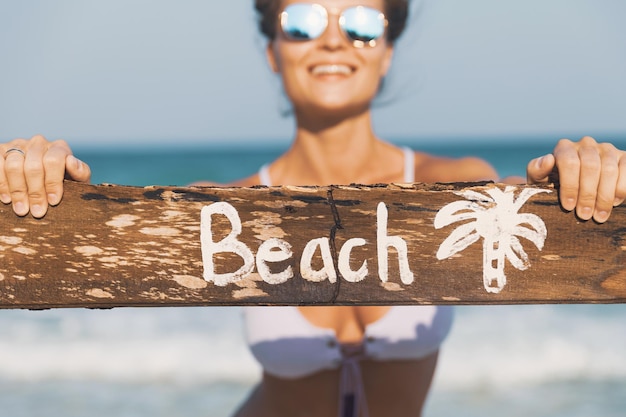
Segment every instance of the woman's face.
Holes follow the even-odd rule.
[[[292,102],[297,114],[310,114],[309,112],[341,114],[346,112],[366,110],[377,93],[381,79],[387,72],[390,65],[393,49],[384,36],[377,41],[374,47],[367,46],[360,48],[355,47],[352,41],[346,37],[340,28],[338,12],[342,11],[349,7],[361,5],[384,11],[384,0],[314,0],[329,11],[329,23],[324,33],[318,38],[307,41],[295,41],[287,38],[279,27],[276,37],[269,45],[267,51],[268,59],[273,70],[281,75],[286,93]],[[301,0],[282,0],[281,11],[290,4],[303,2]]]

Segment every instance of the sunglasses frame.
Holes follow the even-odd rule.
[[[329,23],[329,16],[334,15],[339,16],[339,26],[343,34],[352,44],[356,48],[375,47],[380,39],[385,36],[387,32],[388,20],[382,11],[366,6],[351,6],[341,10],[336,8],[329,9],[317,3],[302,2],[289,5],[279,14],[279,24],[282,32],[288,40],[303,42],[315,40],[320,37],[328,30]],[[317,37],[308,39],[301,39],[290,36],[284,29],[285,22],[289,15],[287,9],[293,5],[309,5],[313,9],[321,12],[326,21],[326,25]],[[353,39],[349,34],[345,27],[346,21],[344,13],[348,10],[362,8],[376,11],[379,13],[379,17],[383,22],[383,32],[377,37],[368,41]]]

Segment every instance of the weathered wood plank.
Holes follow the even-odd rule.
[[[560,210],[555,190],[524,187],[507,188],[498,184],[457,184],[312,187],[202,188],[98,186],[67,182],[64,201],[41,220],[14,216],[10,206],[0,205],[0,308],[29,308],[84,307],[279,304],[432,304],[575,303],[626,303],[626,207],[618,206],[606,224],[578,221],[573,214]],[[224,250],[228,241],[253,258],[253,271],[235,283],[218,282],[233,280],[220,274],[233,273],[245,264],[242,256],[226,251],[207,256],[211,249]],[[506,283],[483,282],[484,266],[506,275]],[[459,230],[455,245],[472,244],[447,258],[456,246],[442,245],[455,230]],[[402,273],[394,245],[406,245],[407,265]],[[380,266],[388,261],[388,279],[383,282]],[[236,220],[241,220],[241,235],[231,233]],[[302,255],[307,247],[314,250],[309,263]],[[523,237],[510,239],[505,232],[510,228]],[[466,224],[478,218],[478,234]],[[367,267],[367,275],[359,283],[358,269]],[[543,240],[542,223],[547,231],[543,248],[539,249]],[[324,270],[323,252],[328,253]],[[491,250],[493,259],[483,256]],[[231,220],[223,215],[230,209]]]

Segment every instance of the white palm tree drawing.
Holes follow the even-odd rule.
[[[436,256],[440,260],[446,259],[463,250],[483,237],[483,279],[485,289],[491,293],[499,293],[507,283],[504,271],[505,260],[508,259],[515,268],[525,271],[530,265],[528,256],[517,237],[523,237],[533,243],[541,251],[547,235],[547,229],[541,218],[534,214],[517,212],[535,194],[552,191],[544,189],[524,188],[515,199],[515,187],[508,186],[503,190],[496,187],[486,190],[484,194],[471,190],[465,190],[455,193],[467,200],[453,202],[442,208],[435,217],[434,226],[438,229],[460,221],[472,220],[457,227],[440,246]]]

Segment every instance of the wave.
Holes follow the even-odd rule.
[[[247,349],[242,332],[240,309],[231,307],[211,307],[207,308],[147,309],[118,309],[107,311],[77,310],[55,310],[42,312],[0,311],[0,380],[24,381],[75,380],[134,382],[175,381],[183,383],[225,383],[252,384],[260,377],[260,368]],[[456,322],[449,339],[443,347],[435,386],[442,389],[469,389],[541,384],[566,381],[619,381],[626,384],[626,306],[581,306],[461,307],[457,309]]]
[[[13,312],[0,314],[0,327],[5,335],[0,338],[0,378],[7,379],[39,381],[53,379],[72,379],[136,382],[146,382],[164,380],[207,382],[228,381],[242,383],[250,383],[259,377],[259,367],[247,350],[241,332],[239,309],[234,308],[213,307],[209,308],[147,309],[117,309],[109,311],[61,310],[38,312]]]
[[[437,380],[440,387],[445,389],[490,388],[536,385],[567,382],[619,382],[626,385],[626,305],[612,306],[506,306],[466,307],[459,309],[449,342],[443,349]]]

